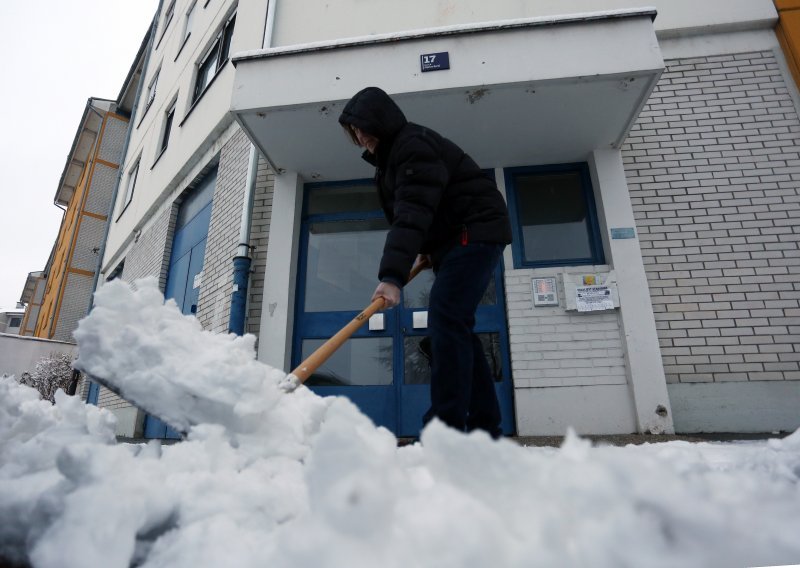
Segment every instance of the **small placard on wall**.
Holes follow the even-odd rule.
[[[544,278],[534,278],[532,281],[534,304],[535,307],[546,306],[557,306],[559,305],[556,281],[556,277],[548,277]]]
[[[449,52],[438,52],[436,53],[422,54],[420,57],[421,71],[424,72],[434,71],[450,69],[449,58]]]
[[[635,239],[635,231],[633,227],[622,227],[618,228],[610,228],[611,238],[615,240],[620,239]]]

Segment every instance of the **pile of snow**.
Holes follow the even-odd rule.
[[[732,444],[692,444],[681,442],[624,447],[597,447],[571,434],[560,449],[522,447],[478,433],[463,435],[434,422],[423,432],[421,444],[399,448],[390,432],[376,427],[345,398],[319,398],[303,387],[288,395],[281,389],[282,373],[254,361],[251,338],[234,339],[201,331],[192,318],[181,316],[172,301],[165,304],[152,283],[139,283],[137,292],[120,283],[110,283],[98,293],[94,313],[81,324],[80,364],[98,374],[102,368],[124,390],[141,381],[153,390],[136,391],[140,402],[157,405],[159,414],[188,429],[188,439],[172,446],[115,444],[112,415],[59,392],[55,407],[9,377],[0,381],[0,559],[46,567],[264,567],[380,567],[693,566],[761,566],[800,562],[800,432],[782,440]]]

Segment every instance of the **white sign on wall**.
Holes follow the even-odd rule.
[[[605,285],[597,285],[595,286],[584,286],[576,288],[576,299],[577,311],[582,312],[608,310],[614,309],[614,305],[609,287]]]

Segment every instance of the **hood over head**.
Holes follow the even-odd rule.
[[[392,140],[407,122],[405,115],[388,94],[378,87],[367,87],[352,97],[345,106],[339,118],[339,123],[345,126],[350,125],[355,126],[367,133],[377,137],[380,141],[385,143]]]

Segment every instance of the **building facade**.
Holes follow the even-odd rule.
[[[86,105],[53,202],[65,211],[51,255],[43,272],[30,274],[23,295],[30,302],[22,324],[22,334],[74,343],[72,335],[79,320],[87,314],[94,286],[99,256],[104,240],[108,211],[116,184],[116,177],[127,126],[127,118],[118,112],[114,101],[90,98]]]
[[[800,292],[794,282],[800,269],[796,228],[800,177],[798,99],[785,23],[770,0],[663,1],[645,10],[626,0],[547,2],[352,2],[332,7],[323,1],[210,3],[175,0],[161,5],[133,124],[102,267],[104,278],[153,276],[186,314],[195,314],[206,329],[225,333],[236,318],[233,257],[253,260],[243,305],[246,330],[258,334],[258,359],[288,371],[364,307],[372,291],[386,227],[371,186],[371,171],[336,123],[344,103],[361,88],[376,84],[391,94],[411,120],[432,127],[462,146],[495,180],[509,203],[515,237],[479,310],[477,326],[495,373],[507,434],[563,434],[568,425],[587,434],[790,430],[800,426],[796,409],[800,400]],[[366,325],[309,382],[318,393],[348,395],[374,420],[400,435],[415,435],[427,402],[428,371],[416,348],[424,334],[429,273],[405,288],[403,304]],[[170,435],[168,428],[149,417],[129,421],[148,436]],[[97,402],[121,413],[130,406],[102,389]]]
[[[23,317],[24,317],[24,306],[18,305],[15,309],[10,309],[0,310],[0,333],[19,335],[21,330]]]
[[[230,54],[262,45],[263,26],[256,32],[237,15],[237,2],[191,2],[174,0],[162,2],[155,20],[137,104],[132,113],[131,130],[102,264],[103,280],[120,277],[130,282],[143,277],[155,277],[166,296],[176,301],[185,314],[194,314],[207,330],[228,332],[233,290],[233,259],[240,247],[255,269],[262,271],[251,279],[256,286],[264,280],[263,269],[271,212],[268,194],[272,178],[253,147],[229,112],[233,75]],[[154,437],[175,436],[163,423],[141,412],[106,389],[93,387],[89,399],[119,415],[121,435]],[[258,288],[248,295],[241,286],[242,310],[248,310],[247,331],[258,330],[260,299]],[[252,205],[243,216],[243,202]]]

